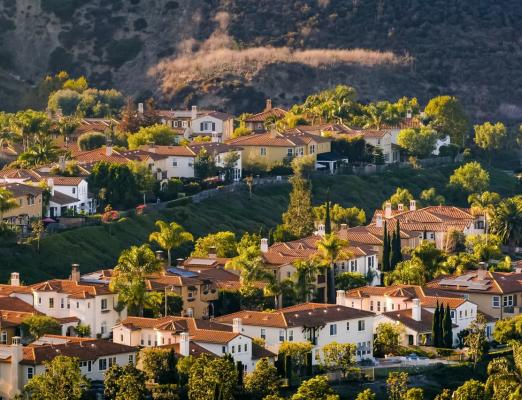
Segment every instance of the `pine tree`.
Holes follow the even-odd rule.
[[[453,337],[452,328],[451,311],[449,305],[447,305],[446,308],[444,317],[443,322],[443,336],[444,346],[447,348],[452,348],[453,346]]]
[[[325,232],[326,234],[330,234],[332,229],[331,224],[330,207],[329,190],[328,188],[327,195],[326,204],[325,223],[324,221],[325,227]]]
[[[387,228],[387,223],[385,220],[384,224],[383,237],[383,243],[382,264],[382,272],[386,272],[390,271],[390,246],[388,233]]]
[[[435,310],[433,315],[432,326],[432,346],[437,347],[439,347],[440,342],[439,331],[440,327],[439,320],[439,308],[438,299],[437,302]]]
[[[311,234],[314,229],[314,222],[311,195],[311,190],[310,183],[305,179],[296,175],[289,179],[293,187],[290,196],[290,200],[288,210],[283,215],[283,224],[286,230],[290,232],[295,238],[302,238]]]

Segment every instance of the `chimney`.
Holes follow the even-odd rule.
[[[71,277],[71,281],[76,282],[80,282],[80,273],[79,264],[72,264]]]
[[[477,271],[477,278],[480,280],[484,280],[488,276],[487,272],[488,264],[485,262],[480,262]]]
[[[378,228],[382,228],[383,226],[383,218],[381,214],[377,214],[379,215],[376,215],[376,227]]]
[[[348,225],[343,223],[343,224],[340,225],[340,230],[346,230],[348,229]]]
[[[337,290],[336,293],[336,305],[340,305],[344,306],[345,304],[344,305],[345,296],[345,292],[342,290]]]
[[[211,134],[211,142],[214,143],[219,143],[220,141],[219,134],[217,132],[213,131]]]
[[[144,112],[144,104],[142,103],[138,103],[138,112],[139,114],[143,114]]]
[[[49,178],[48,180],[47,178],[47,185],[49,188],[52,197],[53,195],[54,197],[54,180],[53,178]]]
[[[59,169],[61,173],[65,172],[66,163],[65,161],[65,157],[66,156],[62,155],[60,156],[59,157]]]
[[[20,277],[18,272],[12,272],[10,278],[10,285],[13,286],[20,286]]]
[[[421,321],[421,309],[420,300],[416,298],[414,300],[413,298],[412,315],[412,319],[416,321]]]
[[[392,214],[392,206],[391,202],[386,202],[385,207],[385,218],[391,218]]]
[[[265,253],[268,252],[268,239],[266,238],[262,238],[261,241],[260,248],[261,252]]]
[[[270,99],[266,99],[266,103],[265,110],[263,111],[268,111],[272,109],[272,100]]]
[[[416,200],[410,200],[410,205],[409,210],[411,211],[415,211],[416,209]]]
[[[190,355],[190,342],[189,333],[187,332],[181,332],[180,336],[180,340],[179,344],[180,344],[179,348],[179,352],[182,356],[187,357]]]
[[[317,230],[318,235],[323,236],[325,236],[325,225],[323,224],[319,224],[318,227],[318,232]]]
[[[197,106],[192,106],[191,109],[191,119],[193,120],[197,118],[197,115],[198,111]]]
[[[23,347],[21,341],[21,337],[15,335],[12,339],[12,343],[10,347],[11,361],[10,380],[10,393],[8,393],[8,398],[14,398],[15,395],[19,393],[20,381],[20,376],[19,372],[21,368],[20,368],[19,364],[23,358]]]
[[[240,318],[234,318],[233,321],[233,332],[236,333],[241,333],[242,331],[242,319]]]
[[[208,257],[213,259],[217,258],[217,250],[215,246],[210,246],[208,250]]]
[[[109,157],[112,155],[113,151],[112,145],[112,141],[110,140],[109,139],[106,143],[105,152],[106,156]]]
[[[412,109],[407,109],[406,113],[406,117],[407,119],[411,119],[412,117]]]
[[[398,206],[398,211],[402,211],[400,212],[404,211],[404,205],[403,203],[399,203]]]

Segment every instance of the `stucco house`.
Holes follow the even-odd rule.
[[[265,122],[271,119],[275,120],[283,118],[287,113],[285,109],[277,107],[273,107],[271,99],[267,99],[266,102],[265,109],[261,112],[250,116],[244,120],[245,127],[255,133],[261,133],[266,131]]]

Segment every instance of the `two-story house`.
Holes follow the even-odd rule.
[[[210,155],[213,159],[217,168],[221,169],[225,168],[227,162],[234,158],[237,158],[231,170],[231,180],[238,181],[242,179],[242,148],[232,145],[224,143],[214,142],[197,143],[193,142],[187,147],[193,152],[198,155],[202,152],[205,152]],[[220,172],[220,178],[225,180],[225,172]]]
[[[81,373],[91,381],[102,382],[106,371],[113,365],[125,366],[130,363],[136,364],[137,348],[104,340],[99,340],[87,338],[68,337],[51,335],[46,335],[28,346],[22,346],[20,337],[13,337],[11,344],[0,344],[0,398],[10,399],[19,394],[30,379],[45,372],[46,368],[44,363],[52,361],[58,355],[74,357],[79,359]]]
[[[230,354],[236,363],[241,361],[245,372],[252,372],[258,360],[263,357],[274,358],[274,354],[253,342],[252,338],[243,333],[240,326],[230,326],[212,321],[183,317],[168,316],[161,318],[149,318],[129,317],[113,328],[113,342],[134,346],[151,347],[173,347],[181,356],[187,356],[192,354],[191,348],[197,347],[214,356],[220,357]]]
[[[477,305],[458,294],[444,291],[444,290],[414,285],[394,285],[387,287],[378,287],[366,286],[346,291],[337,291],[337,304],[373,312],[379,315],[383,314],[392,319],[398,313],[399,317],[406,319],[416,317],[420,318],[417,322],[424,320],[425,327],[429,327],[428,332],[420,332],[416,335],[411,334],[407,339],[408,344],[428,344],[431,336],[431,323],[435,309],[439,305],[449,306],[454,329],[453,328],[454,345],[458,344],[457,334],[468,328],[470,323],[475,320],[478,310]],[[421,313],[402,312],[412,309],[417,302],[422,309]],[[424,341],[421,336],[426,335]]]
[[[270,120],[272,121],[284,118],[287,112],[287,111],[281,108],[272,106],[272,100],[267,98],[265,108],[262,112],[252,115],[245,119],[244,118],[245,127],[251,131],[255,133],[261,133],[267,131],[265,123]]]
[[[51,197],[49,207],[48,216],[52,217],[59,217],[65,214],[70,214],[74,215],[81,214],[90,214],[94,213],[96,209],[95,202],[88,190],[88,183],[85,177],[73,177],[49,176],[47,179],[47,185],[51,193]]]
[[[311,303],[305,303],[270,312],[252,311],[246,310],[216,318],[218,322],[236,327],[244,334],[254,338],[260,338],[264,340],[268,349],[276,353],[283,342],[310,342],[313,346],[313,364],[319,364],[322,356],[322,348],[332,342],[356,344],[356,357],[358,361],[367,358],[372,358],[373,350],[373,343],[374,313],[338,305]]]
[[[19,183],[7,183],[0,186],[1,188],[5,189],[12,194],[12,198],[16,201],[17,207],[2,213],[2,217],[3,221],[21,228],[23,233],[26,231],[30,223],[31,219],[41,219],[43,210],[43,189],[35,186]]]
[[[194,178],[195,176],[194,166],[196,158],[198,154],[186,146],[162,146],[150,144],[142,146],[139,148],[152,154],[145,161],[158,180],[174,178]]]

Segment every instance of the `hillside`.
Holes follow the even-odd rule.
[[[522,93],[517,89],[520,83],[522,4],[507,0],[437,0],[431,1],[405,0],[292,0],[285,1],[223,0],[112,0],[5,0],[0,3],[0,70],[20,76],[21,82],[6,82],[0,71],[0,109],[31,105],[35,99],[23,89],[39,81],[47,73],[64,69],[74,74],[86,74],[92,83],[101,87],[115,87],[140,98],[153,94],[162,99],[165,105],[195,103],[226,108],[234,112],[260,109],[266,96],[283,105],[290,105],[310,93],[338,83],[346,83],[357,88],[361,99],[396,98],[405,95],[418,97],[423,101],[443,92],[458,95],[475,118],[494,117],[516,120],[522,117]],[[191,72],[179,81],[179,70]],[[148,75],[152,68],[157,73]],[[348,49],[366,49],[354,52]]]
[[[206,200],[198,204],[191,204],[122,220],[113,226],[111,236],[106,226],[91,226],[67,231],[42,239],[40,254],[25,246],[0,247],[0,282],[5,282],[12,270],[20,272],[23,280],[28,283],[53,277],[68,277],[71,263],[80,263],[82,272],[113,267],[121,250],[147,241],[150,233],[155,230],[154,222],[159,219],[178,222],[197,237],[221,230],[231,230],[239,234],[246,231],[255,232],[266,232],[280,223],[281,215],[287,208],[290,187],[286,183],[277,185],[257,187],[251,201],[246,189],[238,193],[226,194]],[[434,187],[442,194],[451,199],[450,192],[445,188],[454,167],[449,166],[436,169],[412,171],[407,169],[362,177],[352,175],[323,176],[313,181],[313,198],[315,205],[324,202],[329,187],[331,200],[346,206],[356,206],[365,208],[368,218],[399,186],[408,188],[417,199],[423,189]],[[515,194],[518,190],[515,179],[498,170],[491,170],[491,189],[507,196]],[[187,247],[172,255],[176,258],[188,255],[191,248]],[[457,205],[467,205],[460,199],[453,199]]]

